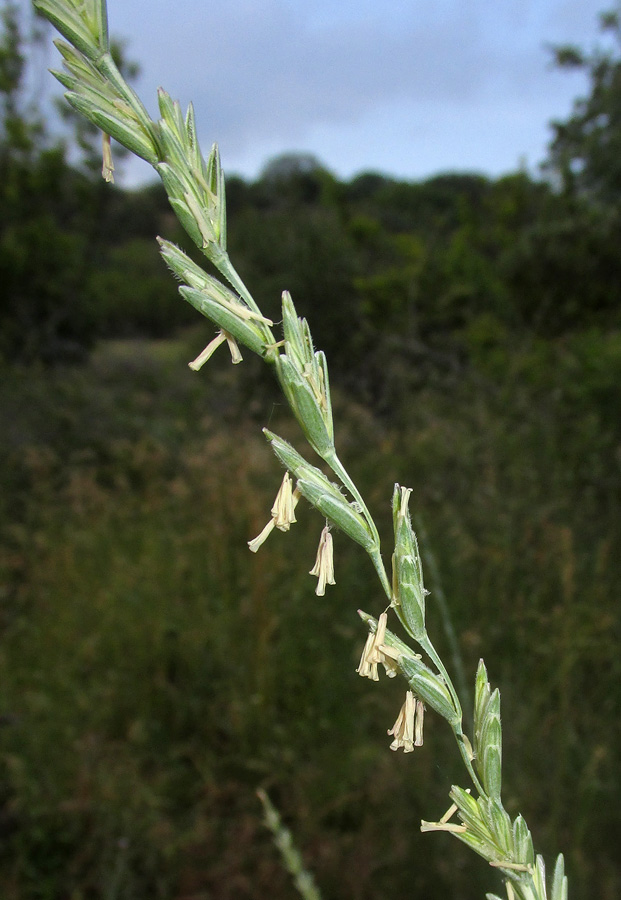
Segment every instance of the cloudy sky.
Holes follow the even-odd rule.
[[[127,40],[128,55],[142,66],[137,88],[153,114],[155,91],[160,84],[184,104],[193,99],[204,149],[217,139],[225,169],[254,178],[269,158],[286,151],[311,152],[341,178],[371,170],[415,180],[446,170],[477,171],[495,176],[524,165],[535,172],[550,137],[549,120],[567,115],[573,99],[587,88],[582,74],[555,71],[550,64],[549,44],[573,42],[592,48],[597,39],[597,11],[613,4],[588,0],[307,0],[173,0],[108,0],[111,33]],[[145,178],[151,171],[136,164],[126,172],[130,183]]]

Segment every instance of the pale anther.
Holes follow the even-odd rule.
[[[292,484],[289,472],[285,472],[282,482],[271,510],[271,518],[258,536],[248,542],[249,549],[255,554],[275,527],[282,531],[288,531],[291,524],[297,521],[294,512],[300,497],[298,489],[292,490]]]
[[[394,736],[394,739],[390,746],[391,751],[403,748],[405,753],[412,752],[415,745],[414,741],[415,735],[415,718],[417,710],[416,700],[412,691],[407,691],[405,700],[402,706],[396,721],[392,728],[387,733]]]
[[[335,584],[333,558],[333,544],[332,537],[330,533],[329,526],[325,526],[322,531],[315,563],[309,574],[314,575],[318,577],[318,582],[316,590],[316,595],[324,597],[326,584]]]
[[[366,642],[361,657],[359,665],[356,671],[362,676],[375,681],[379,680],[377,668],[379,662],[384,662],[385,657],[381,649],[383,645],[385,637],[387,621],[387,613],[383,612],[378,619],[375,633],[370,632],[367,637]],[[392,675],[392,667],[386,667],[387,674]]]

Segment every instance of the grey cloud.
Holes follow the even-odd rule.
[[[473,15],[458,11],[453,16],[415,17],[412,13],[398,20],[389,13],[379,20],[345,21],[331,28],[305,22],[302,5],[297,9],[274,0],[253,4],[239,0],[226,4],[215,17],[197,15],[192,3],[178,3],[176,27],[152,35],[151,44],[167,88],[176,82],[210,118],[213,128],[224,137],[234,131],[239,139],[251,135],[300,136],[308,122],[354,121],[382,103],[406,99],[465,104],[483,85],[493,54],[483,39],[480,24]],[[178,67],[187,65],[182,75]]]
[[[542,91],[554,92],[558,81],[546,79],[548,60],[542,39],[546,26],[563,34],[578,6],[585,16],[589,0],[419,0],[384,0],[384,4],[321,0],[312,5],[284,0],[230,0],[219,7],[195,0],[176,0],[174,17],[166,0],[151,0],[148,6],[137,0],[109,0],[113,30],[128,36],[130,53],[143,63],[142,93],[154,92],[160,82],[185,103],[191,98],[195,103],[202,132],[243,154],[251,144],[280,143],[285,146],[302,146],[314,128],[353,126],[387,106],[452,109],[461,120],[480,103],[505,96],[505,103],[531,104],[539,112]],[[149,15],[136,22],[137,10],[149,10]]]

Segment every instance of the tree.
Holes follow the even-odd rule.
[[[40,33],[33,23],[30,34],[24,35],[24,28],[20,18],[20,6],[13,0],[4,0],[0,8],[0,176],[6,178],[9,159],[17,155],[23,157],[33,150],[36,141],[43,133],[43,125],[35,104],[25,102],[23,86],[26,66],[25,48],[28,44],[32,44],[40,39]]]
[[[30,97],[27,74],[42,28],[27,7],[13,0],[0,0],[0,286],[0,362],[41,360],[47,363],[81,360],[96,338],[123,333],[160,334],[187,320],[164,270],[152,234],[170,215],[164,192],[159,186],[130,194],[104,183],[101,174],[101,134],[76,115],[72,141],[82,150],[79,168],[69,165],[66,142],[48,139],[43,115]],[[142,276],[134,281],[127,272],[140,272]]]
[[[621,10],[614,10],[600,14],[600,27],[606,40],[590,53],[571,45],[557,47],[553,49],[556,65],[566,69],[582,69],[588,73],[590,82],[589,95],[576,99],[572,113],[566,121],[553,121],[552,126],[554,133],[546,168],[556,176],[565,192],[570,196],[581,196],[606,205],[618,205],[621,200]]]

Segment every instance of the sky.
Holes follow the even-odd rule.
[[[269,159],[286,152],[312,153],[339,178],[349,179],[363,171],[374,171],[415,181],[446,171],[479,172],[494,177],[525,167],[535,175],[551,136],[549,121],[567,117],[574,99],[588,89],[586,75],[553,69],[549,45],[572,43],[591,49],[598,40],[597,12],[613,3],[593,4],[593,0],[380,0],[226,0],[222,3],[193,0],[108,0],[110,34],[125,40],[128,58],[139,62],[142,71],[135,85],[151,114],[156,115],[155,94],[160,84],[185,106],[192,99],[204,153],[215,139],[219,144],[225,171],[254,179]],[[151,177],[148,165],[137,162],[125,165],[125,184],[137,184]]]

